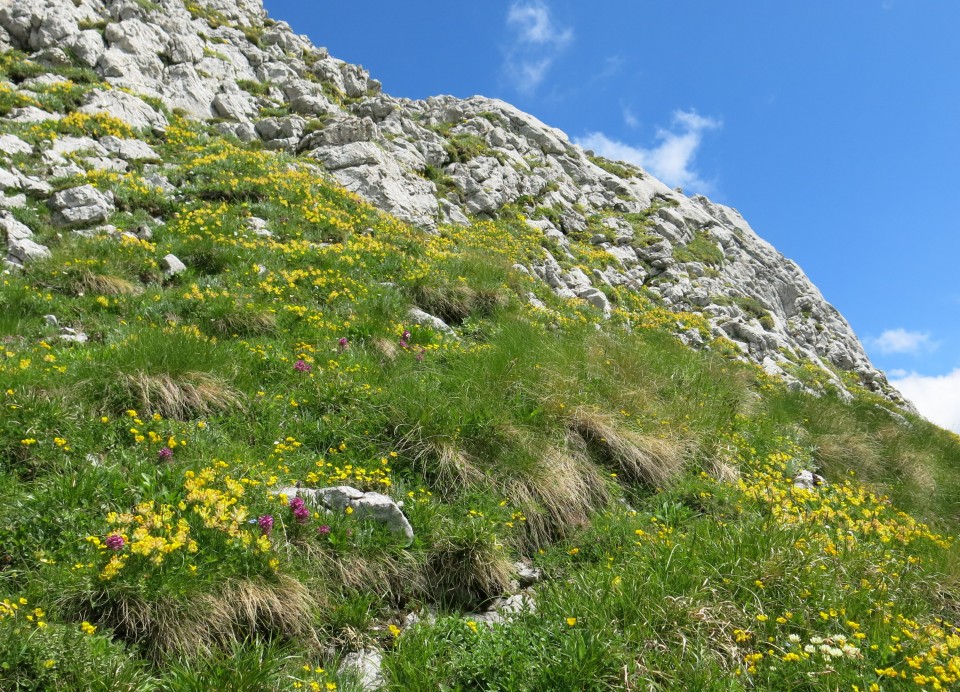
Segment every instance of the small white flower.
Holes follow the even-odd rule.
[[[796,634],[791,634],[788,636],[788,640],[791,644],[795,644],[800,642],[801,640],[800,636]]]
[[[855,658],[859,657],[861,652],[857,647],[847,644],[842,647],[842,651],[847,657],[851,658]]]

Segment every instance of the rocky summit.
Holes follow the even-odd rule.
[[[711,336],[733,344],[742,357],[801,387],[795,368],[811,363],[834,388],[847,391],[843,375],[908,407],[869,360],[851,328],[797,266],[761,239],[736,210],[671,189],[638,167],[604,160],[572,144],[564,133],[497,99],[440,96],[421,101],[390,97],[364,69],[336,59],[285,24],[268,18],[259,2],[226,0],[138,2],[32,0],[6,3],[0,10],[0,47],[26,52],[43,65],[88,67],[115,89],[88,91],[76,112],[110,114],[135,129],[164,127],[167,119],[149,103],[155,99],[174,111],[214,123],[221,133],[313,159],[348,189],[400,219],[432,231],[444,224],[470,224],[472,219],[496,218],[506,206],[517,205],[548,242],[542,256],[524,267],[563,297],[586,300],[608,315],[613,308],[604,289],[626,286],[676,310],[697,312],[709,318]],[[116,138],[96,140],[55,141],[43,154],[46,170],[32,172],[41,179],[66,173],[66,154],[84,150],[88,166],[124,169],[127,161],[152,158],[149,147]],[[58,194],[51,202],[65,221],[90,224],[103,220],[112,206],[90,189]],[[573,265],[567,246],[573,237],[593,244],[605,262],[586,271]],[[20,230],[8,232],[9,262],[17,263],[43,253]],[[14,108],[6,117],[21,123],[57,116],[32,106]],[[5,189],[14,193],[31,184],[17,171],[4,170]],[[29,151],[28,144],[8,134],[0,147],[9,156]],[[25,99],[55,77],[42,77],[14,87]],[[678,328],[678,335],[696,348],[710,348],[698,334]]]
[[[852,330],[797,267],[760,238],[735,210],[667,187],[642,169],[583,151],[559,131],[497,99],[439,97],[418,101],[387,96],[375,79],[266,16],[258,0],[0,0],[0,690],[807,690],[951,689],[960,683],[960,438],[922,419],[872,366]]]

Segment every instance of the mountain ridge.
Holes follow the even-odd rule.
[[[673,308],[705,314],[712,336],[736,345],[741,357],[802,388],[796,369],[811,361],[836,391],[848,392],[840,372],[852,373],[854,381],[912,410],[870,361],[852,329],[799,268],[762,240],[736,211],[700,197],[687,198],[637,168],[592,157],[571,142],[567,135],[502,101],[478,96],[466,99],[438,96],[419,101],[389,97],[364,69],[333,58],[283,22],[270,21],[260,2],[119,2],[40,0],[0,9],[1,43],[36,52],[39,59],[62,64],[78,60],[114,85],[161,101],[167,106],[216,123],[222,132],[315,159],[348,189],[404,220],[434,231],[439,223],[470,223],[470,217],[493,217],[508,205],[517,205],[555,247],[525,269],[551,285],[560,296],[589,300],[609,314],[608,286],[625,286]],[[609,258],[605,266],[576,266],[565,247],[571,234],[594,243]],[[143,106],[100,95],[83,107],[89,112],[115,112],[144,127]],[[687,335],[691,346],[706,347],[704,340]]]

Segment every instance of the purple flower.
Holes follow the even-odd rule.
[[[322,525],[318,527],[317,532],[322,535],[328,535],[331,531],[331,527],[328,525]]]
[[[407,341],[411,338],[411,334],[408,330],[404,330],[401,337],[402,340]]]
[[[415,357],[418,362],[423,362],[424,358],[425,349],[421,348]]]
[[[122,550],[125,544],[123,536],[116,534],[112,534],[106,537],[105,543],[106,547],[111,550],[116,551]]]
[[[342,352],[348,349],[349,345],[348,339],[345,337],[340,337],[338,341],[338,346],[340,351]]]
[[[295,511],[305,505],[305,501],[300,497],[298,496],[291,499],[288,504],[291,510]]]
[[[294,365],[294,369],[300,372],[309,372],[312,370],[312,366],[308,363],[302,359],[298,359]]]
[[[408,349],[409,345],[407,341],[405,340],[400,340],[399,345],[404,349]]]
[[[309,521],[310,517],[310,511],[306,506],[301,505],[293,509],[293,515],[296,522],[300,524],[305,524]]]
[[[158,459],[161,461],[169,461],[173,456],[173,450],[168,447],[163,447],[158,453]]]
[[[263,515],[258,518],[257,523],[261,529],[263,535],[269,535],[273,529],[274,521],[273,517],[270,515]]]

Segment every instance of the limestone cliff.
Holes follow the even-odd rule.
[[[736,210],[673,190],[640,169],[600,159],[572,144],[564,133],[497,99],[440,96],[421,101],[391,97],[361,68],[336,59],[282,22],[269,20],[258,0],[8,0],[0,3],[0,50],[20,50],[41,64],[89,67],[117,89],[88,92],[79,111],[115,115],[135,128],[164,128],[167,119],[150,101],[214,122],[223,133],[314,159],[349,189],[405,221],[433,230],[444,224],[470,224],[473,218],[495,217],[507,204],[519,207],[546,239],[543,259],[526,268],[563,296],[587,300],[607,314],[612,308],[604,288],[623,284],[675,309],[703,312],[715,336],[731,340],[745,358],[788,380],[803,363],[815,363],[840,391],[846,391],[838,372],[850,372],[864,385],[906,406],[869,360],[851,328],[797,266],[760,238]],[[43,190],[46,178],[73,174],[86,167],[120,167],[126,159],[150,155],[109,136],[79,142],[57,141],[44,154],[47,170],[23,173],[12,164],[23,141],[7,137],[0,144],[8,159],[0,171],[0,182],[9,194],[0,204],[16,204],[20,190]],[[15,265],[44,254],[21,223],[4,219],[10,263]],[[606,268],[586,271],[570,263],[565,250],[571,237],[590,242],[607,255]],[[113,202],[92,190],[90,200],[53,201],[63,213],[81,213],[89,224],[102,220]],[[60,116],[32,105],[11,109],[6,117],[23,123]],[[9,92],[29,95],[45,77],[2,85]],[[698,334],[689,331],[678,334],[695,347],[709,347]],[[88,156],[79,164],[68,155],[82,149]]]

